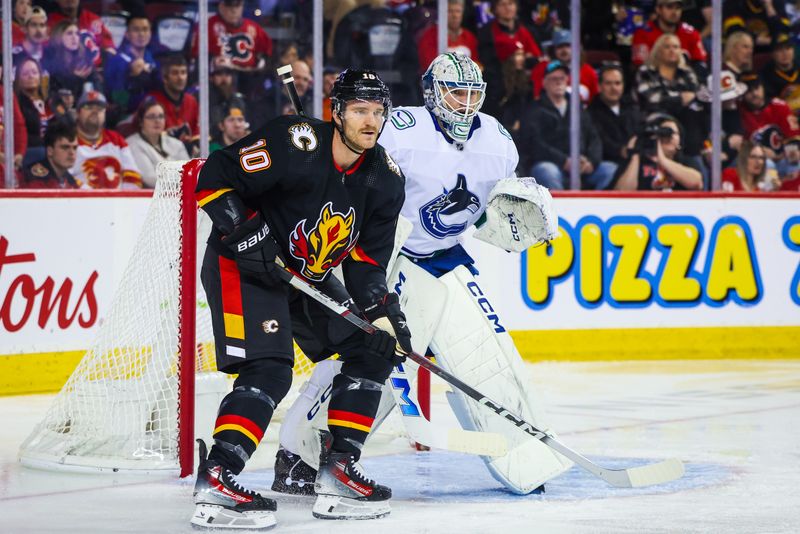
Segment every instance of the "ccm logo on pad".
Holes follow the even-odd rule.
[[[467,286],[471,293],[476,299],[481,309],[484,313],[486,317],[492,325],[493,328],[496,333],[501,333],[507,331],[499,322],[499,317],[495,312],[492,306],[484,295],[477,283],[473,282],[469,282]]]

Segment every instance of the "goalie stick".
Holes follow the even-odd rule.
[[[683,463],[675,457],[657,463],[622,469],[605,468],[593,462],[546,433],[533,426],[451,374],[441,368],[423,356],[412,351],[406,354],[408,358],[435,374],[471,398],[493,411],[530,436],[541,441],[554,450],[565,456],[584,469],[615,487],[639,487],[659,484],[680,478],[684,472]],[[297,289],[338,314],[343,318],[367,333],[373,333],[377,330],[372,324],[354,314],[347,308],[311,286],[290,270],[284,267],[278,271],[282,279]]]
[[[287,92],[292,104],[298,116],[306,117],[304,110],[295,86],[292,74],[292,66],[288,64],[275,69],[284,86],[286,86]]]

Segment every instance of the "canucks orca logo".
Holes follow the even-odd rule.
[[[450,191],[444,190],[442,194],[422,206],[419,210],[421,223],[429,234],[439,239],[460,234],[467,228],[469,217],[477,212],[480,207],[480,202],[477,196],[467,189],[466,175],[458,174],[456,186]],[[469,213],[464,216],[465,211]]]

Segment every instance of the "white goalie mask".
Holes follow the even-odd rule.
[[[486,83],[484,83],[480,69],[476,63],[467,56],[456,53],[446,53],[438,56],[433,60],[422,78],[423,95],[426,108],[438,118],[448,135],[456,142],[463,143],[467,140],[474,118],[482,106],[485,96]]]

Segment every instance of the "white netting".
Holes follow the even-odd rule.
[[[20,458],[23,464],[48,468],[112,470],[178,470],[179,355],[181,275],[181,238],[196,247],[198,268],[192,274],[197,280],[196,360],[198,413],[211,411],[212,419],[220,400],[230,388],[230,379],[214,370],[214,347],[209,310],[198,277],[208,230],[208,221],[201,212],[198,231],[186,236],[181,233],[181,161],[159,165],[157,186],[141,232],[111,306],[99,329],[98,336],[54,401],[47,414],[20,448]],[[295,386],[281,406],[289,406],[313,364],[296,349]]]

